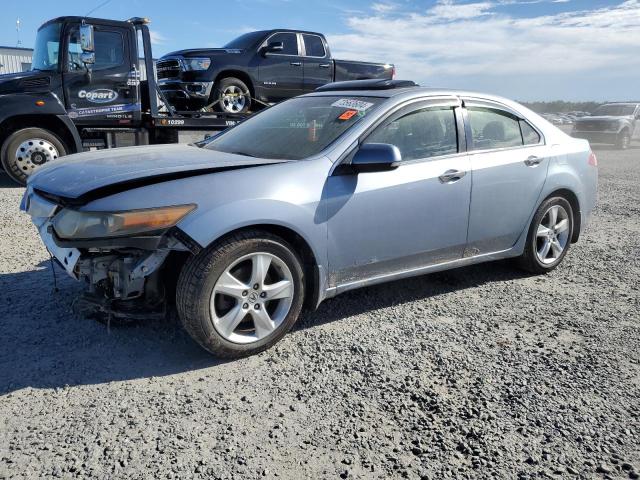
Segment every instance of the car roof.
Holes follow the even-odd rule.
[[[362,96],[386,98],[397,98],[401,100],[420,97],[441,97],[445,96],[454,97],[462,97],[487,100],[510,105],[514,103],[513,101],[496,95],[465,90],[428,87],[414,86],[412,87],[407,87],[384,89],[354,89],[319,91],[307,94],[304,96]]]

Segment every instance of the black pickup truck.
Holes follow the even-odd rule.
[[[586,139],[593,143],[598,143],[614,145],[619,149],[625,150],[629,148],[632,140],[640,139],[640,101],[631,103],[612,103],[601,105],[590,115],[576,119],[573,127],[572,136]]]
[[[213,49],[195,49],[172,52],[158,60],[156,66],[159,87],[172,105],[179,110],[192,111],[211,108],[227,113],[244,113],[253,107],[273,103],[311,91],[327,83],[337,81],[371,79],[392,79],[395,74],[394,65],[332,59],[329,47],[324,36],[320,33],[279,29],[246,33],[221,48]]]

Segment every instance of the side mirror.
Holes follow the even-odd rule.
[[[265,48],[265,53],[274,53],[283,51],[284,47],[284,46],[283,42],[270,42]]]
[[[85,24],[80,25],[80,44],[82,52],[95,52],[94,37],[94,29],[93,25]]]
[[[400,150],[395,145],[380,143],[370,143],[361,146],[354,156],[350,164],[353,171],[357,173],[364,172],[376,172],[393,170],[399,166],[399,162],[402,160]]]
[[[80,55],[80,59],[85,65],[94,64],[95,62],[95,53],[93,52],[82,52]]]

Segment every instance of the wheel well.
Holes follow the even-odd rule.
[[[283,239],[290,245],[299,256],[302,261],[306,282],[305,308],[314,309],[318,303],[320,292],[320,275],[317,267],[318,263],[314,254],[311,248],[304,238],[292,229],[278,225],[270,224],[256,224],[240,228],[227,233],[222,237],[215,240],[216,242],[222,239],[246,230],[261,230],[270,233]]]
[[[76,145],[72,134],[67,127],[61,120],[54,116],[25,115],[8,118],[0,126],[0,146],[13,133],[18,130],[25,128],[42,128],[50,131],[59,137],[63,142],[69,153],[76,153]]]
[[[545,200],[549,198],[559,196],[565,198],[570,204],[572,209],[573,217],[574,228],[571,240],[572,243],[576,243],[579,238],[581,227],[581,218],[580,207],[579,202],[577,197],[571,190],[565,189],[559,189],[550,194]]]
[[[216,77],[214,81],[214,86],[220,81],[225,78],[235,77],[244,82],[248,87],[252,98],[255,98],[255,90],[253,84],[249,75],[241,71],[227,70],[219,73]]]

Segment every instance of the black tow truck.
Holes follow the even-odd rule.
[[[135,18],[125,21],[67,16],[46,21],[37,31],[31,71],[0,76],[0,160],[5,171],[16,183],[25,184],[29,175],[41,165],[64,155],[94,149],[200,140],[211,134],[237,124],[246,114],[178,112],[169,104],[157,86],[147,18]]]

